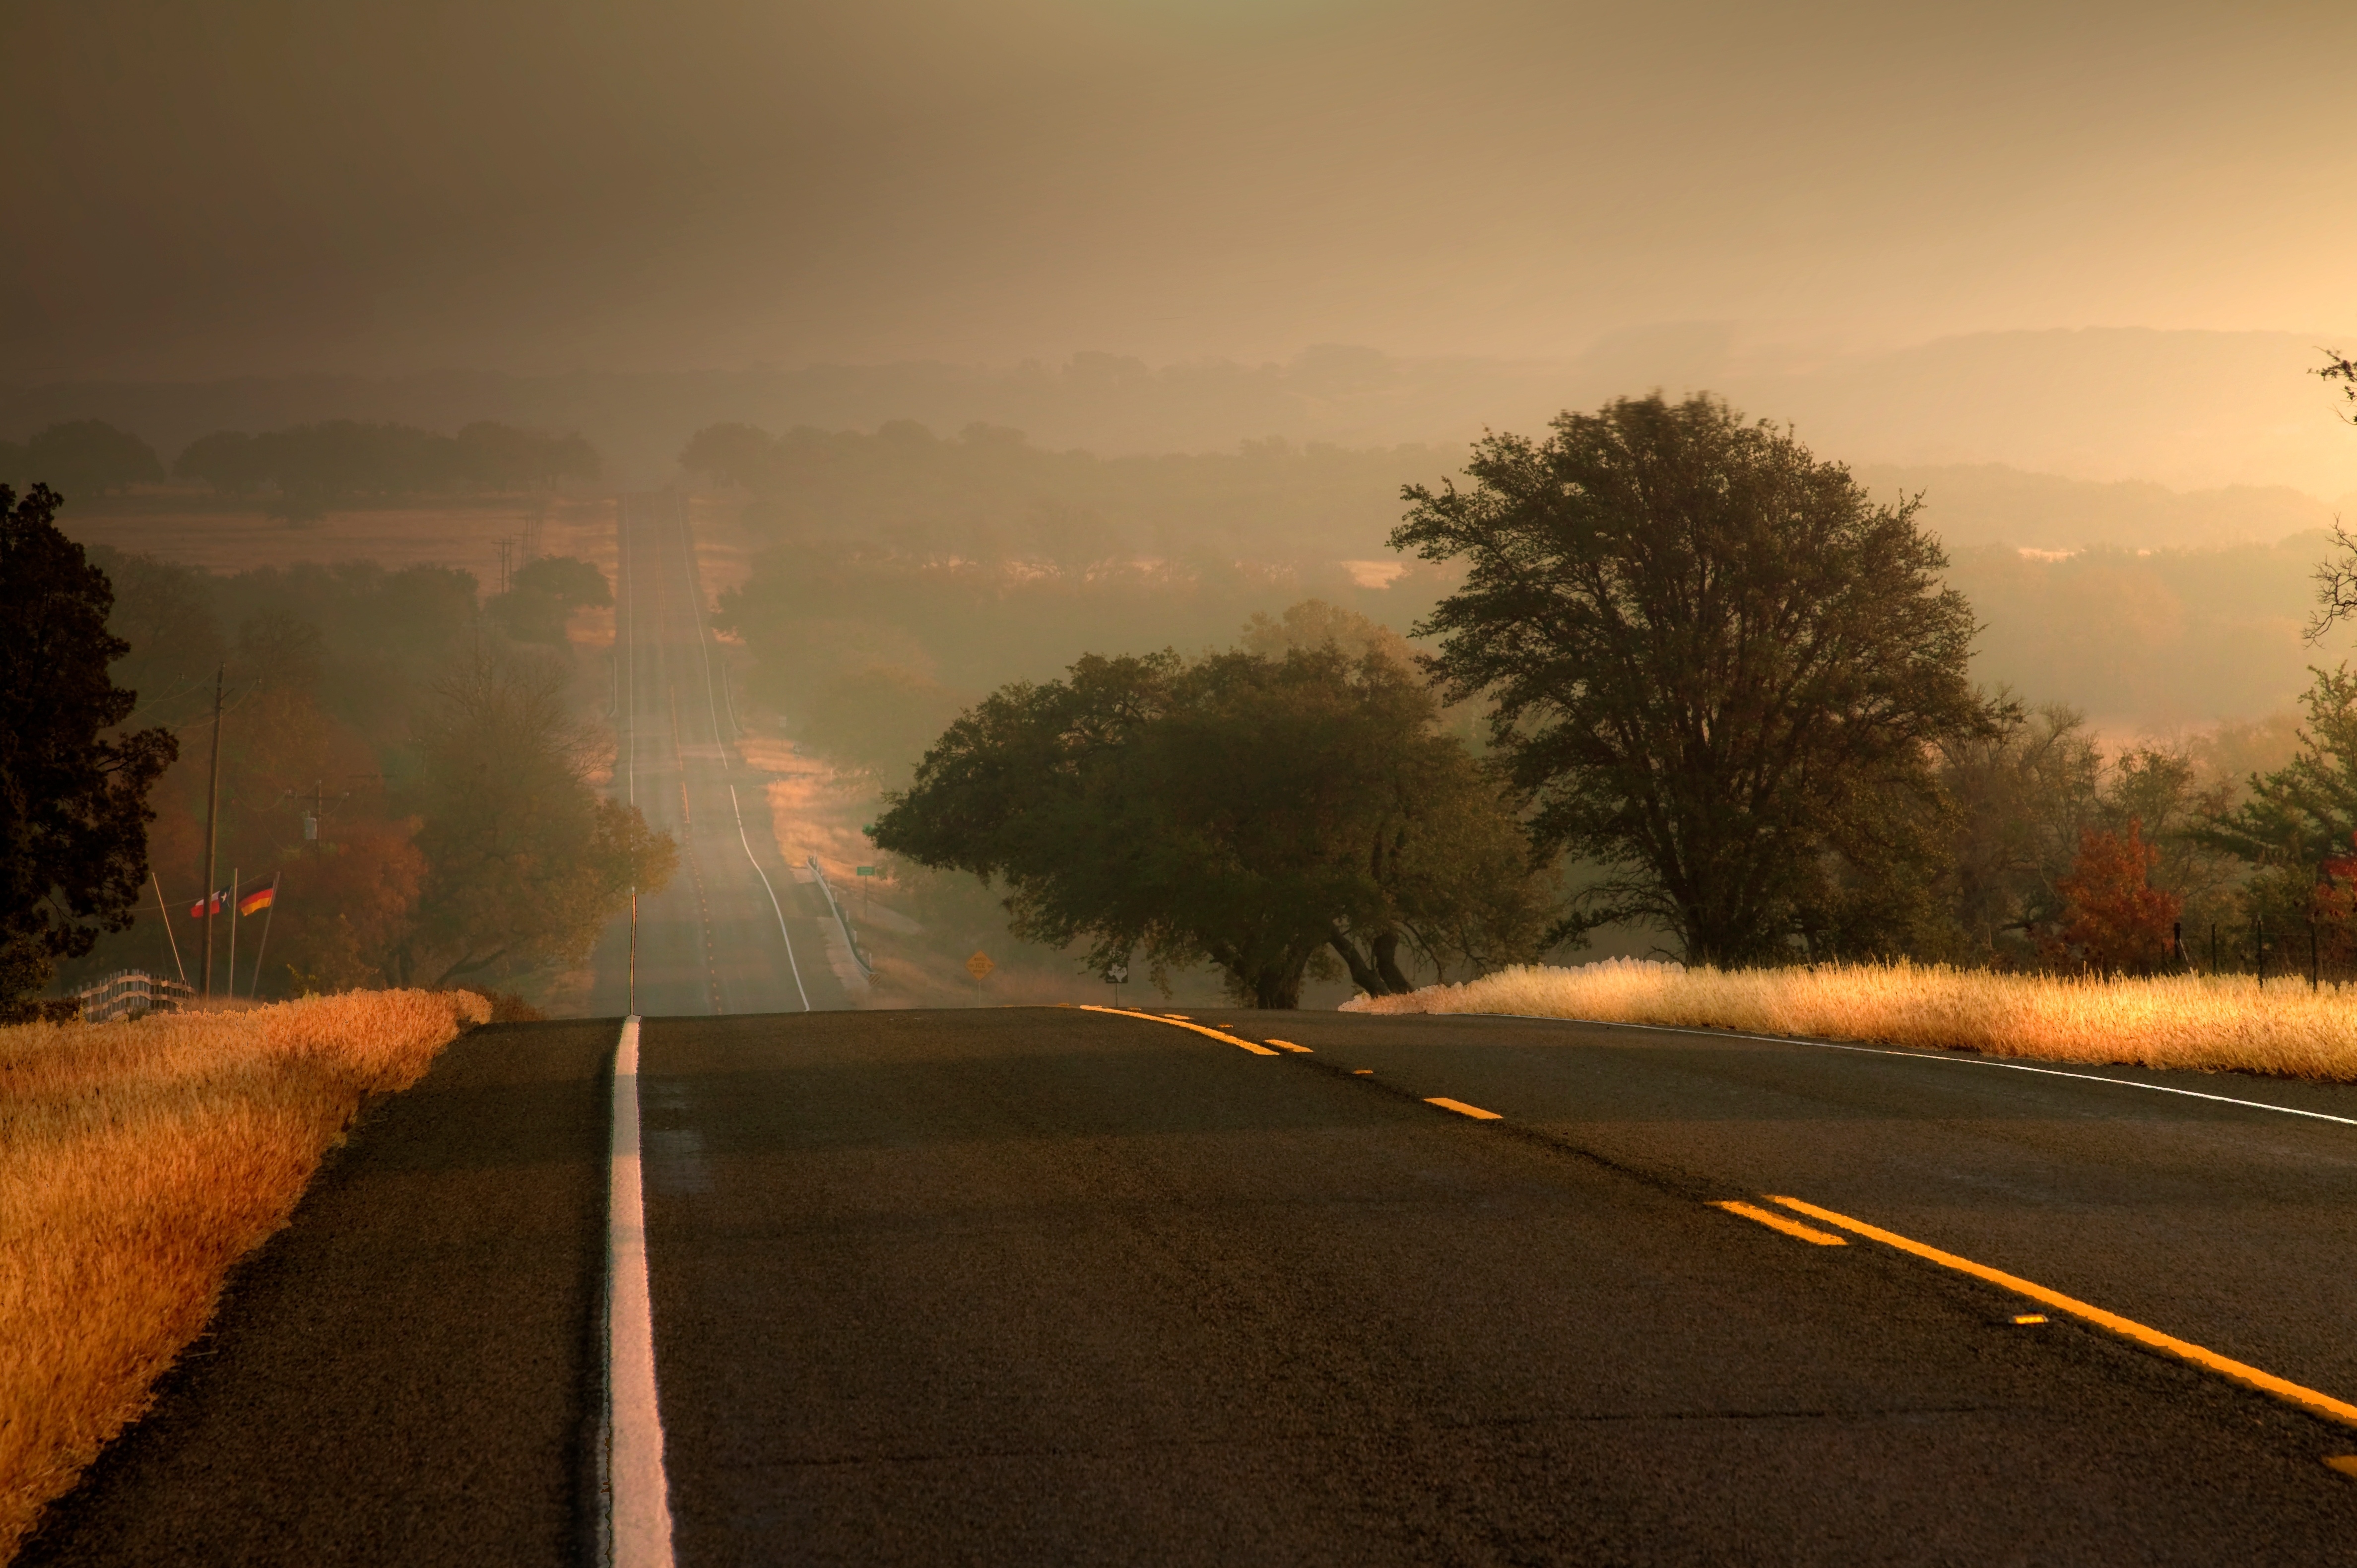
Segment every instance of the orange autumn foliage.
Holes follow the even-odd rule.
[[[2055,884],[2065,901],[2065,915],[2059,926],[2040,939],[2041,953],[2050,961],[2078,964],[2103,973],[2151,972],[2172,957],[2173,929],[2183,908],[2181,897],[2149,886],[2149,874],[2158,859],[2158,849],[2142,841],[2140,822],[2131,821],[2125,835],[2090,829],[2083,831],[2081,846],[2069,873]]]

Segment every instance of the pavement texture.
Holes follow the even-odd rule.
[[[601,1398],[608,1117],[613,1022],[492,1026],[454,1042],[417,1087],[372,1106],[325,1165],[288,1227],[234,1271],[212,1326],[159,1385],[152,1412],[108,1448],[77,1490],[54,1506],[17,1561],[21,1565],[553,1563],[586,1561],[597,1520],[594,1445]]]
[[[2357,1129],[1952,1061],[1508,1020],[1194,1015],[1260,1042],[1272,1028],[1311,1051],[1259,1057],[1165,1024],[1067,1010],[653,1022],[645,1036],[650,1251],[679,1562],[1017,1563],[2329,1562],[2357,1556],[2357,1487],[2320,1461],[2357,1448],[2357,1434],[2067,1320],[2019,1326],[2020,1298],[1871,1242],[1814,1247],[1709,1206],[1792,1193],[2024,1274],[2344,1395],[2357,1391],[2343,1340]],[[1426,1103],[1439,1094],[1501,1114],[1481,1122]],[[2293,1090],[2350,1112],[2357,1095]]]
[[[1258,1055],[1162,1021],[1060,1008],[649,1019],[641,1056],[650,1265],[674,1547],[679,1563],[2330,1563],[2357,1559],[2357,1484],[2323,1462],[2357,1450],[2357,1431],[2058,1315],[1990,1284],[1863,1238],[1819,1247],[1713,1206],[1791,1195],[2026,1277],[2346,1400],[2357,1394],[2347,1327],[2357,1250],[2357,1127],[2149,1090],[2152,1083],[2357,1118],[2357,1090],[2212,1075],[2023,1073],[1969,1058],[1509,1019],[1194,1013],[1276,1054]],[[584,1552],[582,1433],[596,1394],[582,1347],[601,1251],[604,1024],[471,1036],[419,1090],[369,1121],[288,1230],[241,1274],[213,1338],[37,1543],[30,1562],[570,1562]]]

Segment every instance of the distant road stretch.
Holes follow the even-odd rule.
[[[677,1563],[2330,1563],[2357,1557],[2357,1482],[2326,1462],[2357,1451],[2357,1430],[2300,1401],[2357,1396],[2357,1126],[2124,1086],[2132,1079],[2357,1119],[2357,1091],[2220,1077],[2039,1076],[1961,1058],[1519,1020],[1206,1013],[1178,1023],[1074,1009],[649,1018],[639,1043],[644,1218],[665,1497]],[[362,1128],[290,1229],[241,1275],[214,1337],[34,1546],[28,1563],[457,1561],[570,1562],[597,1551],[610,1022],[486,1029]],[[2110,1316],[2103,1327],[2021,1288]]]
[[[714,647],[684,510],[675,497],[656,493],[619,499],[613,722],[619,745],[612,793],[637,805],[651,825],[671,833],[682,846],[679,869],[666,889],[639,900],[635,1000],[641,1014],[697,1015],[842,1008],[850,1001],[829,963],[824,900],[779,854],[761,774],[747,768],[736,747],[737,716],[726,672]],[[606,1015],[629,1012],[632,999],[630,920],[626,916],[608,926],[596,949],[592,1008]]]

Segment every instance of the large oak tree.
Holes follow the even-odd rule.
[[[1748,422],[1706,395],[1673,404],[1657,395],[1557,417],[1544,442],[1501,434],[1476,445],[1465,489],[1412,487],[1394,546],[1464,566],[1465,579],[1417,630],[1442,639],[1436,668],[1454,699],[1491,698],[1494,740],[1533,803],[1537,838],[1602,868],[1575,901],[1571,934],[1624,920],[1665,928],[1690,961],[1727,964],[1767,961],[1857,925],[1859,913],[1906,919],[1910,888],[1926,880],[1924,816],[1938,805],[1929,750],[1936,740],[1985,727],[1988,715],[1965,676],[1974,621],[1963,596],[1941,586],[1945,557],[1916,524],[1913,504],[1876,505],[1840,465],[1820,462],[1787,433]]]

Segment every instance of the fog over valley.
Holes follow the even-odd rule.
[[[2357,511],[2357,440],[2327,351],[2357,344],[2346,280],[2345,127],[2299,81],[2357,26],[2321,6],[2245,26],[2194,6],[1917,13],[1834,4],[1772,15],[1709,2],[1669,7],[918,0],[859,8],[226,5],[199,15],[41,2],[0,19],[0,43],[44,64],[0,110],[0,161],[43,230],[1,262],[0,483],[59,490],[58,526],[111,574],[142,721],[210,736],[209,678],[234,665],[272,733],[229,739],[226,806],[191,741],[159,786],[156,856],[184,880],[210,813],[246,859],[276,865],[303,779],[348,778],[355,876],[390,913],[315,930],[291,908],[268,983],[310,975],[504,976],[565,1010],[603,994],[603,894],[542,890],[546,929],[513,953],[484,943],[484,887],[447,870],[459,831],[427,810],[489,713],[548,702],[547,766],[628,806],[648,728],[689,698],[664,674],[658,714],[632,716],[633,603],[660,603],[662,638],[710,638],[712,715],[770,798],[775,854],[889,884],[872,930],[900,1001],[945,996],[976,945],[1049,975],[1072,961],[1019,939],[971,876],[880,854],[865,832],[957,719],[1013,682],[1056,683],[1082,659],[1346,647],[1413,669],[1470,568],[1395,546],[1413,487],[1464,486],[1478,443],[1640,399],[1706,397],[1847,469],[1872,505],[1910,508],[1975,628],[1963,668],[1991,701],[2067,716],[2100,766],[2159,746],[2220,789],[2289,757],[2299,700],[2347,636],[2304,637],[2337,520]],[[1433,722],[1486,756],[1492,697],[1451,697]],[[153,921],[78,961],[169,959]]]

